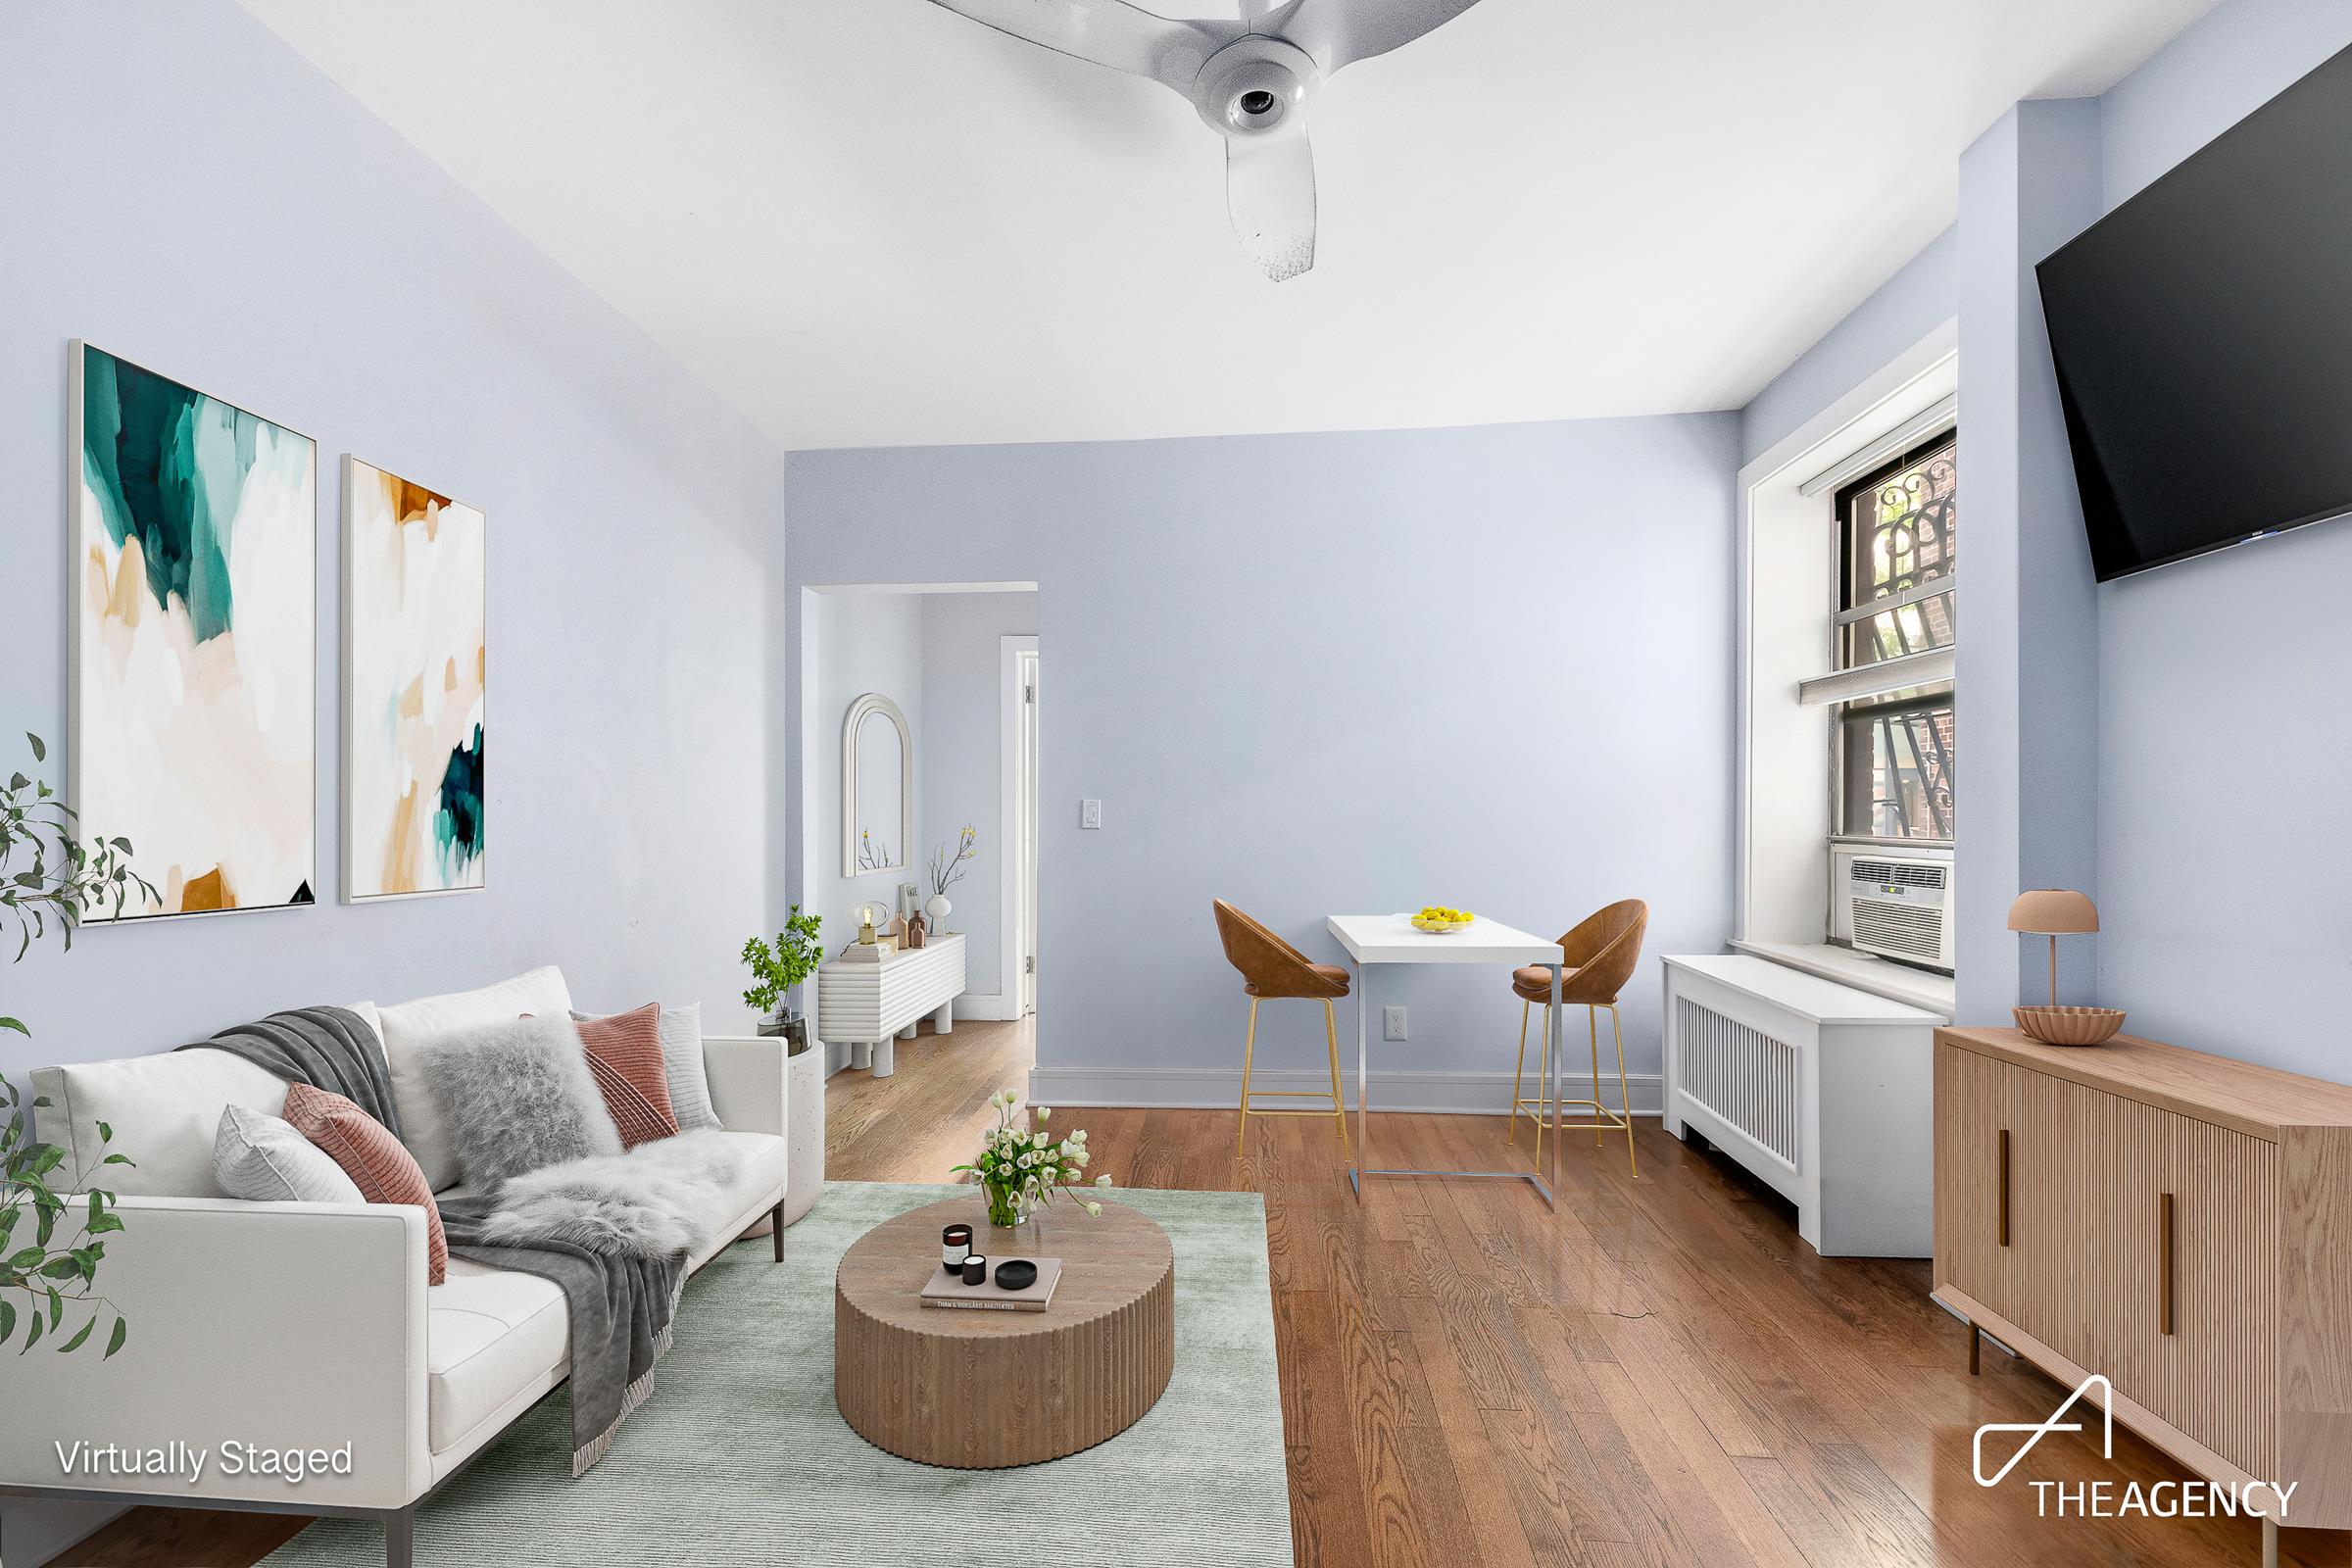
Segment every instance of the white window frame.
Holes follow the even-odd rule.
[[[1925,438],[1928,420],[1957,420],[1957,320],[1944,322],[1740,470],[1738,483],[1738,805],[1735,827],[1734,947],[1822,973],[1869,991],[1950,1014],[1952,985],[1945,978],[1829,945],[1829,846],[1833,821],[1832,703],[1861,693],[1831,685],[1853,673],[1875,688],[1886,671],[1823,673],[1825,653],[1834,671],[1841,523],[1835,510],[1835,489],[1904,449]],[[1938,649],[1908,674],[1908,685],[1950,676],[1927,673],[1927,662],[1950,655]]]

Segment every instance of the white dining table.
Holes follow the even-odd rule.
[[[1512,1178],[1530,1182],[1549,1205],[1554,1203],[1558,1155],[1559,1089],[1558,1007],[1564,953],[1559,944],[1483,917],[1450,934],[1432,934],[1415,929],[1407,913],[1330,915],[1326,927],[1348,955],[1353,969],[1358,1030],[1358,1064],[1356,1088],[1356,1130],[1349,1172],[1351,1186],[1360,1203],[1364,1179],[1372,1176]],[[1370,966],[1414,963],[1543,965],[1550,971],[1551,1005],[1546,1010],[1544,1056],[1550,1067],[1548,1093],[1554,1128],[1547,1180],[1534,1169],[1381,1168],[1370,1166],[1366,1115],[1368,1097],[1368,998],[1365,971]]]

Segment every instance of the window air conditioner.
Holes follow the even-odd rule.
[[[1893,850],[1874,846],[1833,845],[1831,937],[1835,944],[1949,973],[1954,969],[1952,853],[1947,850]]]

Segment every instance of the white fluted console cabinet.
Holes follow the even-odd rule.
[[[868,1068],[876,1078],[894,1072],[895,1039],[913,1039],[920,1018],[930,1015],[939,1034],[953,1032],[953,1002],[966,990],[965,937],[960,933],[934,935],[923,948],[900,952],[872,962],[838,958],[819,967],[815,1033],[819,1041],[849,1045],[853,1067]]]

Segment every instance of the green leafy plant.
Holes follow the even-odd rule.
[[[798,904],[792,905],[785,930],[777,934],[773,945],[756,936],[748,940],[742,952],[741,958],[754,975],[755,984],[742,994],[745,1004],[763,1016],[780,1010],[789,993],[803,983],[822,963],[823,952],[820,936],[821,915],[803,913]]]
[[[111,1311],[114,1319],[104,1355],[119,1352],[127,1338],[127,1323],[118,1308],[94,1289],[107,1235],[123,1230],[113,1193],[89,1185],[90,1170],[78,1169],[60,1182],[66,1151],[31,1138],[31,1111],[49,1103],[44,1098],[25,1103],[16,1086],[0,1075],[0,1346],[10,1342],[21,1320],[28,1324],[18,1350],[24,1354],[49,1336],[63,1352],[78,1349]],[[13,919],[21,940],[11,962],[20,961],[54,927],[70,951],[74,932],[87,912],[109,906],[119,915],[135,892],[153,901],[157,890],[129,868],[130,843],[122,837],[82,842],[75,813],[49,785],[18,771],[0,791],[0,937]],[[16,1017],[0,1016],[0,1030],[30,1038],[30,1030]],[[27,735],[35,763],[46,760],[46,747],[39,737]],[[99,1166],[133,1164],[121,1152],[107,1152]],[[103,1121],[96,1124],[102,1148],[112,1142],[113,1128]],[[89,1313],[69,1335],[65,1319]],[[29,1239],[20,1228],[29,1214]]]

